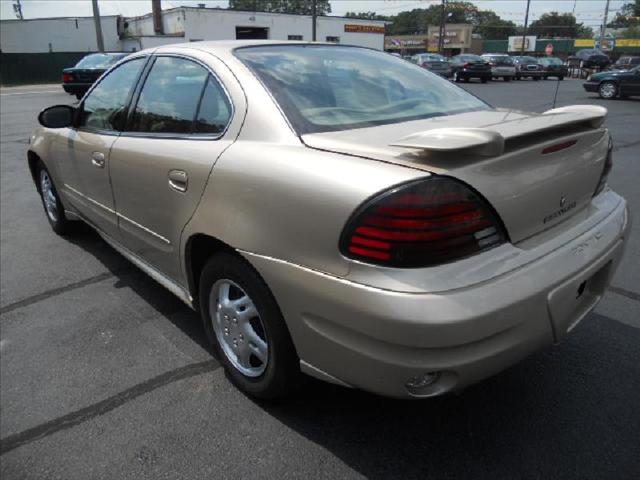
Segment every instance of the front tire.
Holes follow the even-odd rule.
[[[228,253],[220,253],[211,257],[203,269],[200,279],[200,309],[207,337],[229,378],[240,390],[254,397],[269,399],[284,397],[296,387],[300,380],[299,359],[280,310],[268,287],[253,268],[241,258]]]
[[[485,77],[484,77],[482,78],[481,79],[481,83],[486,84],[488,81],[489,80]]]
[[[38,191],[40,195],[47,219],[52,229],[59,235],[68,235],[71,231],[71,223],[66,217],[64,209],[50,174],[42,162],[40,162],[38,168],[37,173]]]
[[[505,82],[509,82],[511,79],[511,77],[505,76],[504,78],[503,76],[503,81]]]
[[[606,81],[601,83],[598,90],[599,96],[604,99],[614,99],[618,94],[618,88],[615,83]]]

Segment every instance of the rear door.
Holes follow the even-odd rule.
[[[126,130],[114,145],[111,154],[111,178],[116,204],[120,232],[124,245],[134,253],[173,279],[179,278],[180,269],[179,252],[181,232],[195,210],[206,184],[213,165],[225,149],[234,142],[238,129],[227,129],[233,117],[233,108],[229,95],[216,75],[205,64],[183,56],[163,55],[155,58],[144,84],[134,100],[135,104],[128,121]]]
[[[59,146],[66,151],[59,164],[64,182],[63,188],[81,214],[104,232],[112,236],[117,233],[115,209],[109,178],[110,152],[123,124],[129,99],[139,75],[147,61],[147,57],[138,57],[119,66],[108,74],[87,96],[79,108],[79,116],[76,129],[71,129],[65,140],[67,144]]]

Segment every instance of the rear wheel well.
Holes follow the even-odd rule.
[[[187,272],[187,277],[190,293],[193,299],[193,303],[196,308],[199,304],[198,300],[199,292],[199,285],[201,273],[208,259],[213,255],[220,252],[226,252],[241,257],[232,247],[218,239],[205,234],[194,234],[187,242],[185,249],[185,261]]]

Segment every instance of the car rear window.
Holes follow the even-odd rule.
[[[86,56],[82,59],[76,64],[75,68],[83,68],[87,69],[96,68],[106,68],[114,64],[126,55],[117,55],[95,54]]]
[[[344,130],[479,110],[490,109],[488,105],[469,93],[432,73],[411,63],[378,51],[357,47],[302,45],[276,45],[238,48],[234,54],[253,71],[272,94],[293,126],[299,134],[319,132]]]

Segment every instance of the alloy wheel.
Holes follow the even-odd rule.
[[[52,222],[57,222],[58,216],[57,198],[51,180],[47,171],[42,169],[40,173],[40,188],[46,212]]]
[[[599,88],[599,92],[601,96],[602,97],[606,99],[610,99],[615,97],[617,93],[617,89],[616,87],[613,83],[609,82],[604,82]]]
[[[263,374],[267,366],[269,349],[265,328],[258,311],[253,301],[249,296],[238,284],[228,279],[220,279],[213,284],[209,299],[209,309],[212,326],[221,350],[229,361],[239,372],[248,377],[257,377]]]

